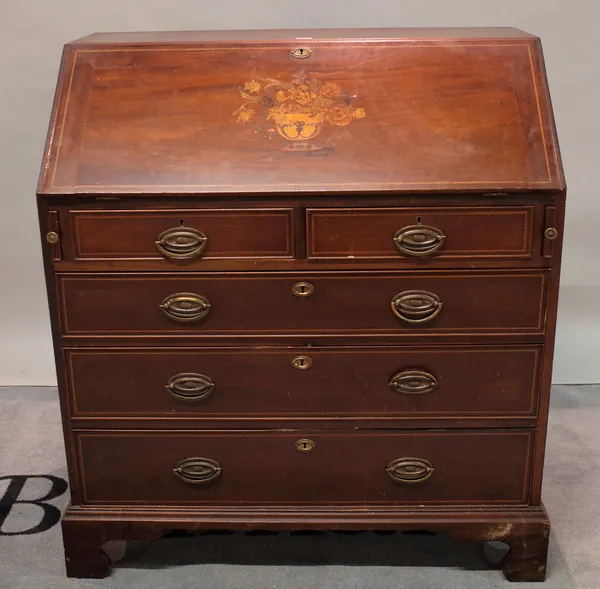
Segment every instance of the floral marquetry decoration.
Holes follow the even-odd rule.
[[[352,97],[345,93],[337,83],[329,81],[322,81],[302,74],[297,76],[290,82],[272,78],[256,78],[246,82],[239,92],[245,102],[233,113],[239,123],[248,123],[256,117],[262,116],[273,124],[270,132],[277,133],[283,138],[293,142],[282,149],[290,151],[299,151],[316,150],[320,148],[306,142],[315,138],[326,124],[337,126],[347,126],[355,119],[360,119],[366,116],[365,109],[352,107]]]

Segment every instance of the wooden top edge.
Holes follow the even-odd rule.
[[[39,188],[36,194],[39,199],[67,197],[82,198],[105,198],[109,199],[132,198],[155,198],[159,197],[178,198],[238,198],[257,197],[272,198],[297,197],[311,199],[340,196],[354,198],[377,196],[424,196],[454,197],[459,196],[497,198],[501,200],[504,196],[535,194],[548,194],[559,197],[566,195],[566,185],[560,180],[551,185],[512,187],[508,188],[484,186],[470,187],[464,186],[439,188],[414,186],[400,187],[390,187],[383,189],[370,188],[365,186],[349,187],[343,191],[328,189],[324,187],[312,189],[303,186],[301,190],[267,187],[248,187],[247,189],[231,187],[221,187],[217,190],[202,189],[202,187],[189,188],[183,187],[121,187],[99,187]]]
[[[439,27],[423,28],[386,28],[308,29],[228,30],[168,31],[122,32],[113,32],[95,33],[73,41],[68,45],[123,44],[189,43],[206,42],[240,41],[255,42],[276,41],[339,40],[343,39],[354,40],[403,40],[470,39],[536,39],[536,36],[512,27],[475,27],[453,28]]]

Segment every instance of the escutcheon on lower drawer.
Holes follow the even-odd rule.
[[[349,419],[377,420],[439,418],[448,419],[454,428],[457,418],[475,417],[491,419],[497,426],[507,417],[534,418],[537,412],[538,376],[541,348],[536,346],[493,346],[439,348],[411,347],[356,347],[334,348],[297,347],[245,348],[66,348],[65,355],[72,416],[76,418],[123,418],[127,417],[217,419],[238,423],[242,418],[268,420],[309,418],[313,421]]]
[[[459,432],[437,431],[419,431],[407,433],[359,432],[328,433],[307,431],[193,432],[88,431],[75,433],[81,485],[85,504],[172,504],[181,505],[246,504],[317,505],[321,504],[382,505],[504,504],[523,505],[528,502],[531,458],[534,430],[464,431]]]
[[[352,272],[331,274],[323,273],[232,274],[194,273],[173,275],[153,274],[58,274],[58,282],[63,334],[77,336],[188,335],[218,336],[239,335],[253,336],[306,334],[339,335],[476,334],[480,333],[539,334],[544,333],[547,274],[543,271],[511,271],[507,272],[414,272],[380,273]]]

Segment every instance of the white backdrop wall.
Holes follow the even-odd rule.
[[[52,0],[1,0],[0,11],[0,385],[53,385],[55,378],[35,205],[35,189],[63,43],[96,31],[204,29],[307,28],[400,26],[516,26],[542,37],[569,190],[562,283],[554,377],[555,383],[600,383],[600,185],[597,179],[600,171],[600,6],[596,0],[362,0],[304,0],[300,2],[281,0]]]

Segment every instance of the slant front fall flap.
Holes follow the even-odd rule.
[[[538,39],[515,33],[515,38],[377,39],[285,39],[259,42],[197,40],[169,46],[158,43],[102,43],[103,37],[67,45],[40,187],[40,193],[128,192],[170,192],[403,191],[561,189],[562,182]]]

